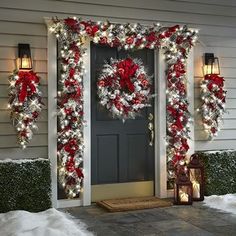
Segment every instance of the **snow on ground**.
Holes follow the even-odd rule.
[[[5,213],[0,214],[0,235],[3,236],[92,236],[93,234],[87,231],[85,224],[77,221],[76,224],[70,215],[63,213],[52,208],[42,212],[36,213],[32,213],[25,211],[12,211]]]
[[[221,195],[220,196],[214,195],[206,197],[205,198],[204,203],[209,207],[214,208],[228,212],[235,214],[236,214],[236,192],[235,194],[231,194]]]
[[[218,150],[204,151],[204,153],[211,154],[221,153],[224,152],[230,153],[231,152],[235,152],[236,150],[232,149],[229,149],[225,150]]]
[[[0,160],[0,163],[6,163],[11,162],[19,164],[30,162],[41,161],[49,161],[48,159],[40,158],[36,158],[32,159],[6,159]]]

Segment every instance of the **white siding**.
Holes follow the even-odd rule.
[[[158,21],[166,25],[181,24],[187,24],[191,27],[200,28],[200,40],[204,43],[197,45],[195,52],[195,82],[196,92],[195,97],[196,101],[195,106],[199,103],[199,82],[202,76],[201,72],[202,54],[205,52],[213,52],[220,58],[222,67],[222,75],[226,77],[226,84],[228,91],[227,109],[229,113],[225,115],[223,129],[219,136],[213,142],[205,142],[200,125],[196,125],[196,147],[198,150],[231,148],[236,148],[236,117],[236,22],[236,3],[232,0],[184,0],[180,1],[150,0],[142,1],[144,0],[121,0],[117,1],[107,0],[64,0],[59,1],[49,0],[1,0],[0,3],[0,158],[47,157],[47,108],[43,111],[42,116],[39,122],[39,129],[28,148],[22,152],[17,146],[15,134],[9,120],[9,112],[7,109],[7,93],[8,83],[7,79],[9,75],[15,67],[15,60],[17,56],[17,43],[30,43],[34,62],[34,70],[41,76],[42,90],[44,94],[44,101],[47,105],[47,78],[47,58],[47,31],[44,21],[44,17],[64,17],[77,15],[87,19],[99,20],[108,19],[115,22],[139,22],[149,24],[153,22]],[[200,122],[196,118],[196,123]]]
[[[227,96],[226,105],[227,112],[224,116],[223,121],[219,135],[215,137],[213,141],[207,141],[207,136],[203,129],[201,122],[201,118],[199,114],[195,113],[195,148],[198,150],[225,149],[231,148],[235,150],[236,146],[236,86],[236,41],[235,44],[231,43],[234,41],[225,39],[221,40],[220,39],[211,42],[207,42],[206,48],[200,45],[196,46],[195,55],[195,108],[199,107],[201,103],[199,99],[200,91],[199,85],[202,78],[202,57],[204,52],[213,52],[219,57],[221,66],[221,75],[225,77],[225,84],[227,92]]]
[[[205,46],[198,44],[195,50],[195,109],[200,105],[199,96],[199,84],[202,77],[202,57],[204,52],[213,52],[220,59],[221,69],[221,75],[225,77],[225,83],[227,91],[227,105],[226,103],[227,112],[224,116],[222,128],[217,137],[212,141],[206,141],[205,133],[203,131],[199,115],[195,113],[195,146],[196,150],[211,150],[236,148],[236,37],[232,35],[236,33],[235,26],[226,23],[227,20],[236,22],[235,14],[232,11],[236,12],[236,2],[233,0],[178,0],[173,2],[177,3],[194,4],[198,5],[204,4],[207,9],[211,8],[212,10],[207,17],[210,20],[205,20],[204,24],[209,30],[206,36],[204,32],[204,35],[200,30],[200,38],[204,45]],[[211,30],[212,29],[221,26],[219,25],[225,26],[216,33]],[[202,14],[200,12],[199,18],[202,18]],[[210,19],[215,19],[215,22],[214,22]],[[217,10],[221,8],[221,12]],[[217,19],[213,17],[221,17]],[[227,31],[231,31],[231,33],[227,33]],[[202,28],[200,24],[199,28]]]

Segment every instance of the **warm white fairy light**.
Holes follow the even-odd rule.
[[[225,101],[226,91],[222,90],[224,89],[224,78],[214,74],[210,74],[205,76],[205,77],[202,81],[200,86],[201,88],[201,99],[203,103],[200,108],[197,109],[198,112],[201,112],[203,123],[204,128],[208,135],[208,138],[211,139],[218,135],[218,131],[220,130],[219,126],[221,122],[223,114],[225,113]]]
[[[125,92],[118,82],[115,81],[119,81],[123,79],[117,74],[117,69],[118,65],[122,61],[111,59],[110,63],[104,65],[102,72],[98,79],[98,94],[100,99],[101,99],[100,103],[104,106],[111,112],[113,116],[118,118],[124,120],[128,118],[135,118],[136,114],[144,107],[149,106],[148,101],[150,97],[150,77],[146,73],[142,64],[140,60],[128,58],[127,60],[121,60],[125,63],[131,63],[137,66],[138,68],[135,74],[142,76],[146,83],[146,86],[142,85],[142,81],[136,78],[132,78],[132,82],[134,87],[134,92]],[[114,86],[104,86],[104,80],[109,77],[113,77],[114,78]],[[139,98],[141,94],[143,98],[138,104],[134,104],[134,98]],[[113,104],[114,99],[119,102],[117,104]],[[126,107],[126,109],[123,108]]]
[[[41,112],[43,105],[41,101],[41,93],[38,87],[39,77],[31,71],[27,72],[22,72],[15,71],[9,78],[10,88],[9,97],[10,95],[10,102],[8,106],[11,110],[11,118],[17,132],[17,139],[20,146],[24,149],[32,138],[33,134],[33,130],[37,129],[37,125],[35,123],[40,112]],[[26,95],[22,98],[21,92],[24,88],[23,85],[28,78],[31,78],[30,84],[31,83],[30,88],[26,84]],[[30,90],[33,88],[35,90]]]
[[[118,46],[127,50],[129,49],[136,48],[141,49],[146,47],[151,49],[163,47],[166,51],[166,58],[169,71],[178,61],[185,64],[186,62],[186,56],[192,44],[196,39],[196,31],[190,31],[185,27],[176,26],[171,28],[161,28],[159,23],[154,24],[151,28],[137,24],[111,24],[108,22],[88,22],[85,25],[76,18],[73,18],[74,22],[67,18],[68,26],[66,21],[60,21],[56,20],[53,26],[53,31],[62,43],[62,45],[68,45],[72,43],[80,48],[77,49],[73,47],[72,52],[68,52],[69,48],[62,47],[63,52],[62,55],[66,62],[67,58],[69,64],[62,62],[62,67],[64,71],[60,81],[62,85],[66,82],[69,75],[69,69],[76,66],[79,70],[75,72],[74,79],[80,83],[82,89],[82,78],[85,72],[82,67],[83,61],[84,59],[80,56],[76,65],[74,61],[74,54],[76,50],[80,50],[80,55],[82,55],[84,50],[83,45],[82,35],[91,37],[94,43],[100,43],[102,39],[104,43],[113,46],[114,39],[118,40]],[[179,105],[175,104],[177,102],[182,102],[182,106],[188,106],[186,99],[186,92],[179,92],[177,87],[175,85],[178,81],[182,83],[181,80],[185,80],[185,74],[181,72],[181,76],[178,78],[176,77],[175,81],[169,84],[167,98],[168,104],[174,108],[172,109],[179,109]],[[83,117],[79,117],[82,123],[78,122],[78,126],[74,124],[73,132],[67,133],[58,131],[58,139],[61,143],[65,138],[65,134],[69,141],[70,137],[74,137],[81,144],[78,148],[79,150],[83,150],[83,138],[82,131],[77,133],[75,131],[78,127],[82,128],[84,124]],[[60,178],[70,196],[73,197],[78,193],[76,188],[82,184],[81,177],[75,179],[78,184],[66,184],[71,180],[64,178],[65,176]],[[81,98],[81,104],[75,104],[71,101],[67,101],[64,105],[64,109],[71,108],[76,117],[83,110]],[[65,112],[59,111],[58,116],[61,128],[63,131],[70,124],[70,120],[65,118],[68,116]],[[176,151],[179,144],[171,144],[168,139],[167,153],[168,151],[168,160],[171,160],[175,153],[182,154]],[[183,132],[178,133],[180,137],[187,137],[189,132],[188,123],[188,112],[184,111],[185,121],[180,122],[186,122]],[[146,36],[150,32],[154,32],[158,39],[160,35],[160,42],[156,45],[156,41],[150,42],[149,41]],[[65,160],[61,163],[65,166],[69,154],[62,148],[60,151],[60,157]],[[57,98],[59,99],[63,98],[70,91],[71,87],[65,88],[60,89],[62,95]],[[168,128],[176,121],[170,116],[167,122]],[[176,40],[178,36],[183,36],[183,41],[178,44]],[[92,32],[93,27],[97,28],[93,33],[93,35],[88,35],[88,32]],[[76,28],[76,32],[70,29],[71,25]],[[132,97],[127,97],[127,101],[131,101]],[[184,49],[186,53],[184,53],[179,49]],[[124,105],[125,99],[120,102]],[[76,172],[72,172],[75,174],[71,177],[76,176]],[[140,38],[139,45],[136,44]],[[103,105],[107,103],[104,99]],[[79,159],[83,154],[81,151]],[[139,90],[139,86],[134,87]],[[122,114],[122,109],[118,113]],[[116,112],[115,107],[113,106],[114,111]],[[176,73],[174,69],[172,73]],[[175,74],[171,76],[175,78]],[[172,132],[171,127],[169,132]],[[138,104],[133,107],[139,106]],[[80,191],[83,191],[82,187]]]

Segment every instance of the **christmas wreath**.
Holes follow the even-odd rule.
[[[145,70],[144,66],[141,60],[139,59],[126,58],[121,60],[111,59],[110,63],[106,63],[103,67],[101,75],[99,76],[97,84],[98,88],[98,95],[100,99],[100,103],[109,110],[114,118],[118,118],[124,120],[131,118],[134,119],[142,108],[150,106],[149,102],[151,95],[151,78],[147,74]]]
[[[204,128],[208,133],[209,137],[209,139],[211,139],[215,136],[216,136],[219,130],[219,125],[222,119],[222,117],[225,112],[226,92],[224,89],[224,78],[220,76],[217,74],[206,74],[201,84],[201,95],[202,103],[201,107],[197,110],[201,112]]]
[[[10,87],[9,96],[9,108],[11,108],[11,113],[10,117],[16,129],[17,133],[17,141],[23,149],[26,146],[32,138],[33,134],[33,129],[37,129],[36,121],[42,109],[43,105],[42,100],[41,93],[38,88],[39,80],[40,80],[36,73],[32,71],[19,71],[15,70],[9,78]]]

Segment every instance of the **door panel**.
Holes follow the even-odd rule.
[[[97,138],[97,149],[98,147],[97,154],[97,179],[99,183],[111,183],[118,182],[118,136],[116,135],[98,135]],[[108,146],[109,148],[106,147]]]
[[[91,105],[92,143],[92,185],[96,185],[96,186],[109,183],[109,187],[112,183],[116,184],[121,183],[145,181],[150,185],[150,181],[152,181],[154,177],[154,148],[149,145],[150,134],[148,128],[148,114],[153,112],[153,107],[143,109],[139,116],[134,120],[128,120],[124,123],[118,119],[113,119],[110,113],[107,109],[100,105],[97,94],[97,87],[96,85],[97,79],[101,71],[103,64],[111,58],[123,59],[130,55],[133,58],[140,58],[143,62],[150,76],[154,74],[154,51],[146,49],[135,51],[126,51],[99,45],[91,44]],[[152,192],[148,186],[149,192]]]
[[[147,143],[147,139],[145,134],[129,134],[127,135],[128,157],[127,155],[128,179],[131,181],[141,180],[145,180],[146,178],[145,174],[148,170],[147,169],[146,163]]]

